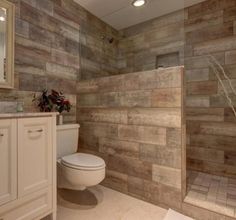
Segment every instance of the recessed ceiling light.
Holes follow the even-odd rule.
[[[0,16],[0,21],[5,21],[5,18],[2,16]]]
[[[136,0],[134,1],[133,1],[132,5],[136,7],[140,7],[146,4],[146,0]]]

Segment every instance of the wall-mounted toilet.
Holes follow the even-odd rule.
[[[83,190],[88,187],[96,185],[100,183],[105,177],[105,162],[102,158],[89,154],[81,153],[77,153],[79,133],[79,124],[67,124],[65,125],[57,125],[57,158],[58,158],[57,162],[58,184],[58,188],[62,188],[78,190]]]

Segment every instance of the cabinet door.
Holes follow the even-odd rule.
[[[48,186],[52,184],[52,132],[51,123],[52,119],[49,117],[45,117],[41,118],[27,118],[18,120],[18,196],[21,197],[28,194]]]
[[[17,131],[16,120],[12,119],[2,120],[0,118],[0,205],[4,204],[15,199],[16,199],[17,189],[17,146],[16,142],[17,138]]]

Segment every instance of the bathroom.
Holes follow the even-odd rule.
[[[1,32],[0,75],[0,220],[63,220],[91,220],[144,220],[231,220],[236,219],[236,48],[236,0],[109,0],[0,0],[0,28]]]

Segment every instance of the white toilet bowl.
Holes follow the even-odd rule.
[[[104,160],[96,156],[88,154],[80,153],[77,153],[63,157],[62,158],[58,160],[58,187],[61,188],[65,188],[77,190],[83,190],[87,188],[88,187],[96,185],[100,183],[105,177],[105,164]]]
[[[75,124],[73,125],[63,125],[57,126],[57,148],[58,152],[57,153],[58,157],[57,166],[57,170],[58,188],[63,188],[77,190],[83,190],[88,187],[96,185],[100,183],[105,177],[105,161],[101,158],[97,156],[89,154],[81,153],[76,153],[78,143],[79,125]]]

